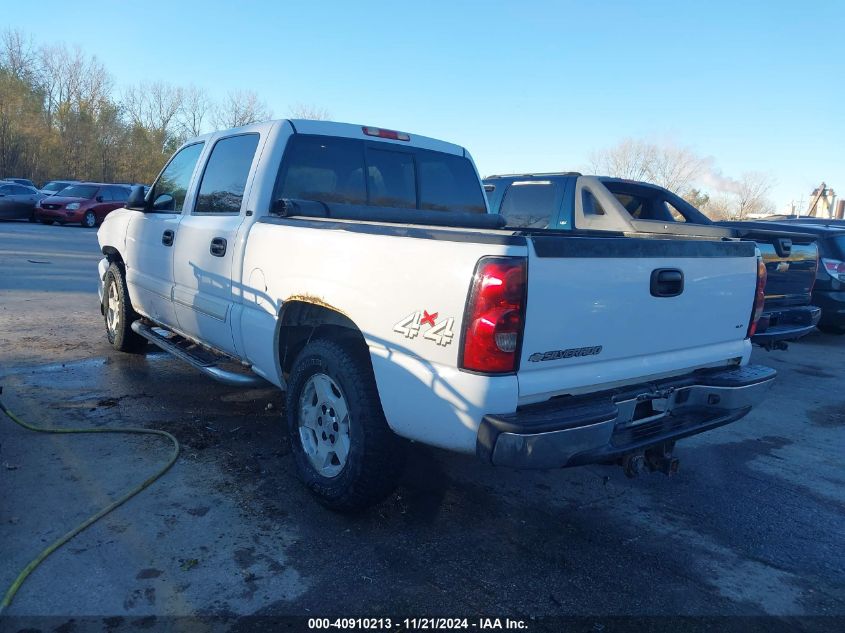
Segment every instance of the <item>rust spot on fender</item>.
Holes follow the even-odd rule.
[[[296,294],[290,296],[283,302],[282,307],[289,301],[298,301],[312,304],[329,309],[345,316],[350,316],[345,311],[325,301],[323,298],[308,294]]]

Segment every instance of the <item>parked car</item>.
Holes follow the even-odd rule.
[[[509,226],[563,230],[582,228],[705,237],[713,239],[732,237],[755,241],[762,255],[768,275],[764,311],[751,340],[767,349],[785,348],[787,342],[796,340],[813,331],[820,318],[821,310],[810,302],[818,264],[818,251],[813,234],[757,223],[715,223],[686,201],[664,188],[644,182],[613,178],[585,176],[574,172],[552,174],[525,174],[488,177],[484,182],[491,210],[503,214]],[[630,220],[629,224],[612,224],[606,214],[607,207],[620,205]],[[609,192],[612,196],[601,202],[596,192]]]
[[[62,224],[77,223],[89,228],[99,225],[108,214],[115,209],[122,207],[127,201],[130,191],[127,186],[99,183],[79,183],[65,188],[58,194],[42,199],[36,207],[35,215],[38,220],[45,224],[52,224],[56,222]]]
[[[198,137],[178,148],[146,196],[136,187],[126,207],[109,215],[99,229],[99,288],[107,338],[117,351],[141,351],[149,340],[218,380],[241,385],[267,381],[286,391],[286,421],[298,474],[324,504],[339,510],[354,510],[380,500],[393,489],[401,467],[404,439],[476,455],[489,463],[526,469],[618,462],[633,476],[641,467],[671,473],[678,467],[672,452],[675,441],[744,417],[775,379],[774,369],[750,365],[750,336],[762,308],[765,273],[753,242],[725,238],[682,240],[573,231],[567,235],[503,229],[504,219],[489,213],[470,153],[460,146],[403,132],[322,121],[288,120],[259,123]]]
[[[27,219],[34,222],[34,210],[37,202],[44,196],[34,188],[12,182],[4,181],[0,181],[0,219]]]
[[[48,196],[55,195],[67,187],[78,183],[81,181],[71,180],[55,180],[45,183],[44,185],[40,190],[40,192]]]
[[[5,181],[12,182],[29,187],[34,189],[38,189],[35,185],[31,180],[23,178],[6,177],[1,180]]]
[[[771,223],[816,235],[820,256],[820,263],[813,292],[813,303],[822,309],[821,319],[818,326],[824,333],[845,334],[845,221],[836,219],[830,220],[799,218],[793,220],[772,221]]]

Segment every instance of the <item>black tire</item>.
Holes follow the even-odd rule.
[[[126,285],[122,265],[112,262],[105,275],[103,306],[104,318],[108,340],[116,350],[131,353],[141,353],[146,349],[147,341],[131,329],[131,323],[141,317],[132,308]],[[113,286],[116,302],[114,315],[110,314],[111,290]],[[114,327],[109,327],[110,318],[115,318]]]
[[[28,220],[31,223],[36,223],[38,220],[35,215],[34,211],[29,215]]]
[[[84,215],[82,220],[81,225],[86,228],[94,228],[97,224],[96,217],[94,212],[89,210]]]
[[[826,334],[841,335],[845,334],[845,327],[837,325],[823,324],[819,323],[817,326],[818,329]]]
[[[404,465],[405,443],[391,431],[385,419],[366,347],[361,342],[354,340],[317,339],[306,345],[295,361],[289,377],[286,399],[286,414],[292,449],[300,479],[322,504],[336,511],[351,512],[362,510],[381,501],[394,490]],[[331,477],[323,476],[312,464],[305,450],[300,433],[300,399],[308,380],[318,372],[326,375],[339,386],[348,409],[349,449],[346,461],[339,473]]]
[[[54,220],[48,219],[41,219],[40,222],[45,225],[52,225],[54,222]]]

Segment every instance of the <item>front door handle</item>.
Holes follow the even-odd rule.
[[[168,229],[163,232],[162,237],[162,244],[169,247],[173,245],[175,234],[173,230]]]
[[[218,257],[222,257],[225,255],[227,246],[227,239],[219,237],[216,237],[211,240],[210,248],[210,252],[212,256]]]
[[[684,277],[683,272],[679,269],[665,268],[667,269],[656,269],[651,273],[650,290],[652,296],[659,297],[672,297],[680,295],[683,291],[684,287]]]

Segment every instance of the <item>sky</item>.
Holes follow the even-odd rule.
[[[97,56],[111,73],[117,89],[146,80],[203,87],[218,100],[231,90],[255,90],[280,119],[298,102],[326,109],[334,120],[385,127],[445,139],[470,149],[481,174],[587,169],[591,153],[630,137],[680,144],[708,158],[723,175],[736,178],[748,171],[767,172],[775,182],[770,196],[780,210],[791,201],[808,201],[811,190],[823,180],[845,197],[845,1],[750,1],[528,2],[401,2],[335,1],[218,2],[214,0],[29,2],[0,0],[0,26],[29,32],[37,43],[65,42]]]

